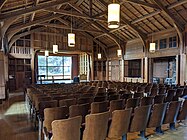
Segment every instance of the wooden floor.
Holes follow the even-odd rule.
[[[26,107],[23,96],[23,93],[16,93],[13,95],[15,96],[10,98],[10,100],[6,102],[2,105],[0,105],[0,140],[38,140],[38,132],[34,130],[33,124],[30,120]],[[182,124],[177,124],[177,130],[175,131],[168,130],[167,125],[163,126],[164,131],[165,129],[165,134],[163,135],[155,135],[153,129],[148,129],[146,130],[146,134],[150,140],[187,140],[187,126],[186,126]],[[142,140],[138,137],[138,133],[128,133],[128,140]]]

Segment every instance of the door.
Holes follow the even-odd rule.
[[[23,72],[16,72],[16,90],[19,90],[24,89],[25,85],[25,73]]]

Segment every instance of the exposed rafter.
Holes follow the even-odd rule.
[[[126,2],[139,5],[144,6],[150,8],[159,9],[159,7],[155,4],[150,3],[141,1],[139,0],[121,0],[123,1],[119,3],[121,4],[126,3]]]
[[[0,21],[2,21],[11,17],[21,16],[22,15],[38,11],[43,9],[48,8],[61,4],[66,4],[71,1],[67,0],[54,0],[56,1],[49,2],[42,4],[37,5],[37,6],[25,8],[25,9],[18,10],[15,12],[16,11],[12,12],[2,13],[0,15]]]
[[[93,21],[90,22],[92,25],[93,26],[98,29],[102,31],[109,37],[120,47],[119,41],[120,42],[126,42],[124,41],[123,41],[118,38],[114,35],[112,34],[99,24],[97,22]],[[84,13],[80,8],[75,5],[71,4],[73,5],[70,5],[83,15],[89,17],[89,16]]]
[[[103,18],[93,18],[86,15],[83,15],[79,13],[75,12],[71,13],[73,12],[69,11],[53,8],[48,8],[50,9],[45,9],[45,10],[54,12],[64,15],[72,16],[81,18],[91,20],[96,20],[105,22],[107,21]],[[76,8],[75,10],[77,10]]]
[[[185,27],[178,21],[177,22],[177,18],[176,20],[175,17],[169,12],[167,8],[163,6],[163,4],[159,1],[161,0],[153,0],[160,8],[164,13],[171,21],[177,32],[179,36],[181,47],[183,44],[183,37],[182,32],[183,32]]]
[[[42,23],[39,25],[44,25],[45,26],[57,28],[66,29],[71,29],[71,27],[69,26],[61,25],[46,23]],[[103,32],[102,31],[94,30],[83,29],[79,28],[80,29],[73,28],[73,30],[78,31],[85,32],[89,32],[93,33],[102,34]]]
[[[22,37],[33,33],[37,31],[40,31],[46,28],[42,27],[40,27],[29,31],[23,32],[25,33],[21,33],[19,34],[14,36],[9,43],[10,48],[9,49],[10,52],[12,46],[15,42],[17,40]]]
[[[8,34],[8,41],[11,39],[14,34],[22,30],[23,29],[36,25],[40,23],[41,23],[57,18],[62,16],[58,14],[56,14],[54,15],[48,16],[44,18],[36,20],[33,21],[28,23],[17,26],[13,28],[10,28]]]
[[[1,0],[0,3],[0,11],[4,5],[7,1],[8,0]]]

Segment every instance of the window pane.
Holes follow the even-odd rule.
[[[63,74],[63,70],[62,67],[48,67],[48,75],[62,75]]]
[[[44,56],[40,56],[39,54],[38,59],[38,66],[46,66],[46,57]]]
[[[38,71],[39,75],[46,75],[46,67],[38,67]]]
[[[71,75],[71,68],[69,67],[64,67],[64,75]]]
[[[160,49],[163,49],[167,47],[167,40],[165,39],[161,39],[160,42]]]
[[[71,66],[71,57],[64,57],[64,66]]]
[[[62,57],[58,56],[49,56],[48,59],[48,66],[62,66],[63,64]]]

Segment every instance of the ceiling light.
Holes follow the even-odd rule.
[[[120,23],[120,4],[116,3],[115,2],[114,0],[113,3],[108,5],[108,27],[111,28],[118,28]]]

